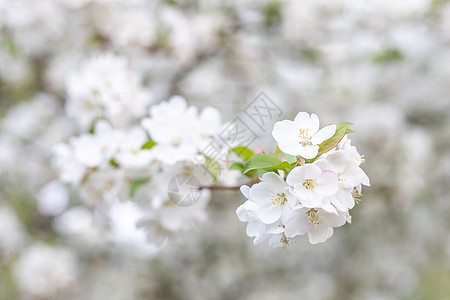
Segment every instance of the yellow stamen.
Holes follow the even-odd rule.
[[[314,228],[315,225],[319,225],[321,222],[319,219],[318,210],[313,208],[310,208],[306,213],[307,217],[308,215],[309,220],[307,224],[308,225],[312,224],[312,228]]]
[[[303,182],[303,186],[307,189],[312,189],[316,183],[316,180],[311,179],[307,179]]]
[[[272,197],[271,199],[272,203],[274,206],[278,205],[282,205],[287,202],[287,199],[285,193],[280,193],[282,194],[277,193],[276,196]]]

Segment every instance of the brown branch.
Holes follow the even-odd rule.
[[[234,186],[216,185],[210,185],[206,186],[199,186],[198,189],[200,190],[204,189],[217,190],[239,190],[242,185]],[[243,184],[243,185],[247,185],[250,187],[256,183],[258,182],[251,182],[247,184]]]

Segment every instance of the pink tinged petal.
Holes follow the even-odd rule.
[[[320,225],[316,226],[308,232],[309,241],[311,244],[315,244],[324,242],[330,238],[333,234],[333,228],[328,227],[323,225]]]
[[[272,133],[273,138],[276,140],[281,150],[282,145],[287,145],[296,143],[298,136],[297,128],[294,123],[293,121],[288,120],[285,120],[274,123],[274,127]]]
[[[331,196],[337,193],[337,192],[339,188],[337,174],[329,170],[324,170],[321,174],[317,179],[317,182],[314,187],[315,192],[321,195],[326,196]]]
[[[311,139],[311,143],[317,145],[332,137],[335,134],[336,130],[336,125],[331,125],[327,126],[318,131]]]
[[[299,209],[292,211],[292,212],[290,216],[285,225],[285,235],[288,237],[294,237],[300,235],[305,235],[308,230],[308,218],[306,214],[307,209]]]
[[[282,206],[276,205],[267,205],[261,207],[257,210],[255,212],[256,216],[259,218],[261,222],[267,224],[271,224],[279,220],[281,216],[282,210]]]
[[[240,188],[241,193],[243,194],[245,198],[249,199],[250,196],[249,195],[250,187],[246,185],[242,185]]]
[[[311,159],[316,157],[318,153],[319,147],[320,146],[314,145],[310,145],[304,146],[300,145],[301,147],[296,155],[299,155],[306,159]]]

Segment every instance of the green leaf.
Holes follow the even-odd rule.
[[[150,149],[157,144],[151,139],[150,139],[140,148],[143,149]]]
[[[336,125],[336,131],[334,135],[329,139],[320,144],[319,147],[318,155],[311,161],[313,161],[318,157],[323,154],[335,148],[348,131],[348,130],[352,131],[348,127],[354,124],[352,123],[346,122],[342,122],[337,124]]]
[[[278,157],[283,156],[286,160],[288,163],[293,164],[291,163],[296,162],[298,158],[295,156],[288,154],[285,153],[280,150],[278,146],[275,149],[274,153],[276,157]]]
[[[289,163],[285,161],[283,162],[277,158],[271,155],[264,153],[260,153],[252,156],[245,165],[244,167],[243,174],[245,174],[250,171],[253,170],[264,169],[283,170],[287,170],[291,167]]]
[[[240,158],[244,161],[248,161],[255,153],[253,151],[246,147],[242,146],[238,146],[229,150],[229,154],[230,152],[234,152],[238,154]]]
[[[111,166],[115,167],[116,168],[120,167],[120,166],[114,158],[111,158],[109,162]]]
[[[244,167],[245,166],[241,163],[239,162],[235,162],[231,164],[229,168],[229,170],[237,170],[241,172],[243,171]]]
[[[205,157],[205,162],[204,166],[206,167],[208,171],[211,175],[213,178],[216,182],[220,173],[221,167],[219,163],[215,160],[208,157]]]
[[[149,182],[149,179],[138,179],[131,182],[130,187],[129,196],[133,199],[136,194],[136,193],[140,187],[141,187]]]

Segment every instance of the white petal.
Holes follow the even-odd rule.
[[[324,242],[332,236],[333,232],[333,228],[321,225],[317,225],[319,226],[315,226],[313,230],[308,231],[309,242],[312,244],[316,244],[319,243]]]
[[[291,215],[286,223],[285,228],[285,235],[288,237],[294,237],[298,235],[304,235],[308,230],[308,218],[306,214],[306,210],[304,209],[300,209],[292,212]]]
[[[262,181],[266,184],[268,184],[273,190],[274,195],[276,193],[283,192],[283,191],[287,186],[286,182],[278,175],[276,173],[272,172],[267,172],[269,173],[265,173],[262,177]]]
[[[271,224],[279,220],[281,216],[282,208],[282,207],[278,205],[272,206],[274,205],[266,205],[268,206],[263,206],[259,208],[259,209],[255,211],[256,215],[260,220],[263,223],[267,224]]]
[[[244,209],[250,211],[254,211],[258,209],[259,207],[256,202],[255,202],[251,200],[248,200],[242,205]]]
[[[296,141],[292,140],[288,142],[290,143],[278,143],[279,148],[285,153],[296,156],[300,155],[300,153],[305,152],[304,148],[306,148],[301,144]]]
[[[298,183],[301,182],[303,182],[305,179],[303,175],[302,167],[300,166],[298,166],[291,170],[286,179],[287,184],[293,187]]]
[[[299,155],[306,159],[311,159],[316,157],[318,153],[319,147],[320,146],[315,145],[311,145],[303,146],[300,144],[299,144],[301,147],[297,149],[299,150],[297,154],[291,154],[294,155]]]
[[[272,133],[273,138],[276,140],[281,150],[282,145],[289,144],[295,143],[298,137],[298,134],[296,126],[295,126],[293,121],[288,120],[284,120],[275,123],[274,126]]]
[[[261,182],[254,185],[253,185],[249,192],[250,198],[254,201],[259,205],[263,203],[270,202],[274,194],[274,190],[271,190],[270,186],[264,183],[265,182]]]
[[[333,172],[325,169],[317,179],[317,183],[314,187],[315,192],[324,196],[331,196],[337,193],[337,192],[339,188],[338,181],[336,173]]]
[[[351,190],[344,189],[340,189],[337,194],[331,197],[330,198],[332,202],[333,205],[338,209],[343,212],[345,212],[354,207],[355,203],[353,196],[352,198]]]
[[[265,224],[264,224],[260,222],[255,221],[247,223],[246,232],[247,236],[251,237],[255,237],[259,236],[263,234],[265,230]]]
[[[327,126],[318,131],[311,139],[311,143],[317,145],[332,137],[335,134],[336,130],[336,125],[331,125]]]
[[[342,213],[342,212],[337,215],[324,212],[324,213],[321,214],[321,218],[325,223],[326,221],[326,225],[330,227],[339,227],[345,224],[346,222],[347,217],[345,213]]]
[[[249,195],[250,187],[246,185],[242,185],[240,188],[241,193],[245,196],[245,198],[249,199],[250,196]]]
[[[304,112],[299,112],[295,118],[294,121],[296,128],[297,128],[309,129],[309,133],[311,137],[313,135],[318,131],[319,127],[319,120],[317,116],[318,115],[313,114],[309,115],[308,113]]]

